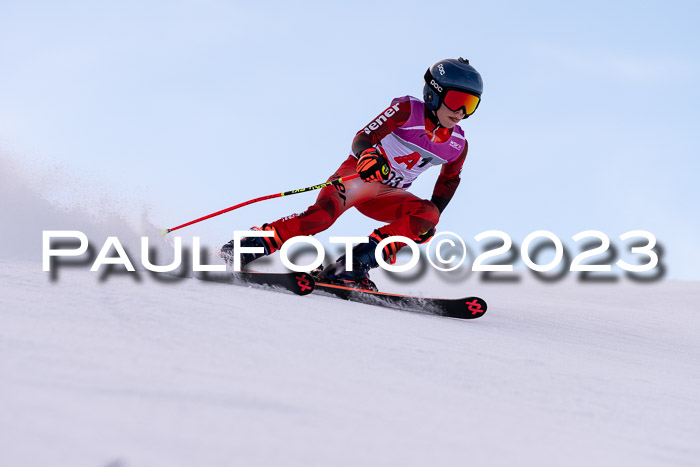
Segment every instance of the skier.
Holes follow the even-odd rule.
[[[360,178],[323,188],[314,204],[304,211],[252,229],[273,232],[274,237],[248,237],[241,239],[241,246],[264,248],[262,253],[241,253],[241,265],[277,251],[287,239],[301,235],[313,235],[329,228],[339,216],[352,206],[368,217],[387,224],[370,233],[368,243],[360,243],[353,248],[352,269],[346,267],[345,255],[318,274],[320,280],[377,290],[369,278],[369,270],[378,266],[374,250],[382,239],[392,236],[404,236],[423,244],[432,238],[440,216],[452,198],[460,181],[460,173],[467,154],[467,141],[458,123],[474,113],[480,102],[483,88],[481,76],[467,59],[443,59],[430,67],[424,75],[423,101],[410,96],[395,98],[389,107],[355,135],[351,153],[329,180],[333,181],[359,172]],[[430,201],[422,199],[406,191],[421,173],[435,165],[443,165]],[[397,252],[404,244],[392,242],[382,250],[382,259],[393,264]],[[222,246],[221,257],[232,265],[233,240]]]

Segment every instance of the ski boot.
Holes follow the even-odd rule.
[[[249,230],[260,231],[274,231],[275,237],[245,237],[240,240],[240,247],[262,247],[264,251],[259,253],[241,253],[241,267],[242,267],[253,261],[262,257],[267,256],[278,250],[281,245],[281,241],[275,229],[267,224],[265,224],[261,227],[253,227]],[[219,255],[229,266],[233,267],[234,261],[233,257],[234,243],[233,239],[222,246]]]
[[[346,255],[341,256],[337,261],[326,268],[320,268],[312,272],[312,275],[321,282],[325,282],[350,287],[374,291],[379,291],[369,275],[369,270],[377,267],[378,265],[375,255],[375,250],[380,241],[386,237],[376,230],[369,237],[369,242],[356,245],[353,249],[353,254],[352,271],[348,271],[346,267]],[[398,250],[398,246],[395,242],[386,246],[382,253],[385,261],[389,261],[392,265],[395,261],[395,255]]]

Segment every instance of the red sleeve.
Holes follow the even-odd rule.
[[[402,125],[409,119],[411,106],[410,100],[406,99],[407,100],[395,102],[381,113],[365,127],[357,133],[353,141],[352,150],[356,157],[359,157],[360,153],[366,149],[374,146],[380,142],[386,136]]]
[[[442,213],[452,198],[461,180],[460,175],[463,166],[467,155],[468,145],[465,139],[465,148],[459,158],[442,166],[440,174],[436,182],[431,200],[438,208]]]

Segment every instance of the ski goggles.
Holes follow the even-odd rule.
[[[455,90],[447,90],[443,98],[443,102],[447,108],[455,112],[463,108],[466,116],[468,116],[474,113],[480,102],[480,97],[466,92]]]
[[[463,90],[441,86],[434,78],[429,68],[424,75],[425,81],[429,87],[433,89],[441,98],[446,107],[452,111],[457,112],[460,108],[464,108],[465,118],[474,113],[480,102],[480,96]]]

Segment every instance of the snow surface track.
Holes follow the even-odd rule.
[[[674,282],[645,285],[627,283],[583,286],[572,281],[551,285],[525,279],[521,284],[486,285],[472,279],[460,287],[430,277],[411,285],[391,285],[397,293],[419,287],[430,295],[456,296],[475,293],[489,300],[489,311],[483,318],[470,322],[389,310],[313,295],[306,297],[188,279],[169,284],[146,275],[112,275],[102,282],[97,274],[78,269],[63,269],[54,283],[37,262],[0,261],[2,303],[0,318],[0,464],[4,466],[93,466],[376,465],[697,465],[700,460],[700,406],[699,283]]]

